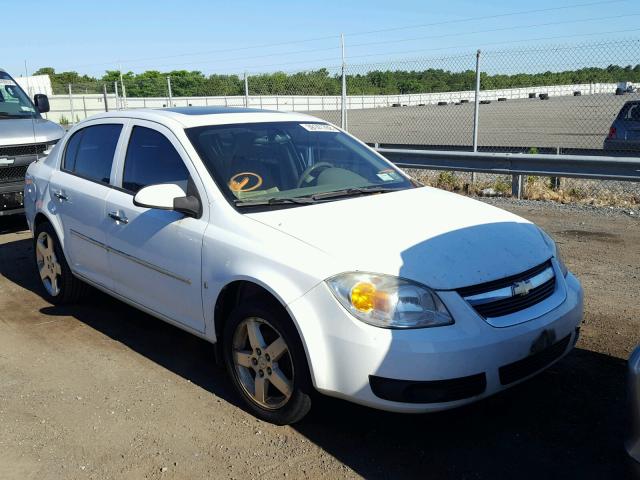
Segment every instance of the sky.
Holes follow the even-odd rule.
[[[53,67],[57,71],[71,70],[100,77],[106,70],[140,71],[151,70],[169,71],[174,69],[197,70],[207,73],[229,73],[303,70],[322,66],[337,67],[341,64],[340,33],[344,33],[346,62],[351,65],[392,62],[408,58],[437,58],[472,53],[479,48],[484,51],[527,48],[543,45],[562,45],[607,40],[640,38],[640,2],[636,0],[540,0],[533,2],[498,0],[385,0],[317,0],[221,1],[209,0],[111,0],[107,2],[60,0],[23,0],[11,3],[11,22],[4,7],[2,67],[17,76],[32,72],[41,67]],[[636,50],[628,63],[640,63],[640,50]]]

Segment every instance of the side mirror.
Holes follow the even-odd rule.
[[[37,110],[41,113],[45,113],[50,111],[50,106],[49,101],[47,96],[43,94],[36,94],[34,97],[34,103]]]
[[[148,208],[177,211],[191,217],[198,217],[201,212],[201,204],[199,198],[193,195],[186,195],[183,189],[179,186],[175,184],[157,184],[145,187],[138,191],[133,200],[134,205],[141,207]]]

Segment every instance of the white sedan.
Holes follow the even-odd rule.
[[[452,408],[481,399],[535,375],[568,353],[575,344],[582,317],[582,289],[577,279],[567,270],[552,239],[538,227],[518,216],[463,196],[419,185],[369,147],[332,125],[307,115],[246,109],[178,108],[159,110],[118,111],[92,117],[71,129],[47,158],[28,167],[24,205],[34,238],[34,256],[46,297],[52,304],[77,301],[87,283],[152,315],[216,344],[236,389],[250,411],[262,419],[279,424],[296,422],[308,412],[314,390],[372,407],[399,412],[426,412]]]

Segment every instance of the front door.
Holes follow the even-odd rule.
[[[187,187],[203,192],[201,186],[194,183],[195,171],[181,145],[169,130],[154,123],[139,121],[131,127],[127,150],[119,168],[118,189],[113,189],[107,197],[106,209],[112,223],[107,233],[108,252],[115,292],[166,318],[178,322],[199,332],[204,332],[201,278],[202,241],[207,222],[205,218],[193,218],[174,211],[151,209],[135,206],[133,200],[135,193],[146,186],[171,182],[182,187],[186,194]]]

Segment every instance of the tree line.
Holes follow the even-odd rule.
[[[475,89],[475,71],[469,70],[455,72],[442,69],[420,70],[375,70],[364,73],[347,74],[347,91],[349,95],[425,93],[470,90]],[[243,76],[216,74],[206,75],[199,71],[176,70],[165,72],[152,70],[141,73],[126,72],[121,75],[128,97],[163,97],[168,95],[167,77],[170,77],[172,96],[227,96],[244,94],[244,80]],[[481,73],[481,90],[599,82],[606,83],[622,81],[640,82],[640,64],[633,66],[610,65],[606,68],[592,67],[554,72],[499,74]],[[339,95],[341,90],[341,75],[322,68],[317,70],[290,74],[283,72],[267,73],[252,75],[248,78],[249,91],[250,95]],[[114,93],[116,81],[120,90],[120,71],[107,71],[100,79],[72,71],[56,72],[51,66],[36,70],[35,75],[46,74],[50,76],[54,94],[67,94],[71,83],[73,93],[102,93],[105,85],[109,93]]]

